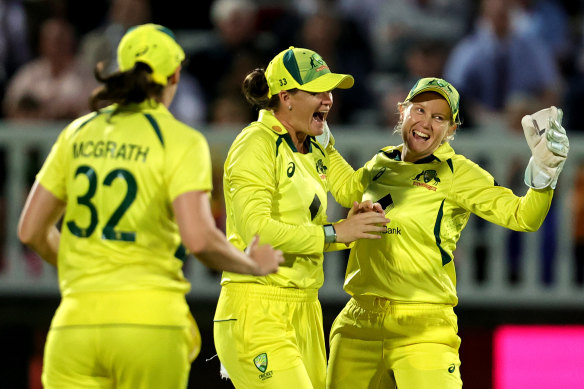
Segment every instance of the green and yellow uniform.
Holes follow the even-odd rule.
[[[70,377],[78,380],[82,375],[92,376],[85,387],[107,387],[124,375],[128,388],[186,387],[191,362],[200,349],[200,336],[185,299],[190,287],[182,272],[184,253],[171,204],[177,196],[190,191],[211,191],[211,165],[208,145],[202,134],[176,120],[164,106],[152,100],[121,107],[112,106],[73,121],[60,135],[37,177],[41,185],[67,204],[62,224],[58,261],[58,272],[62,301],[53,319],[47,343],[43,381],[47,387],[70,388]],[[75,344],[77,358],[71,358],[71,344]],[[152,364],[152,374],[146,373],[148,364]]]
[[[352,298],[336,320],[330,334],[331,350],[327,383],[327,388],[388,388],[397,385],[401,388],[458,388],[462,386],[459,370],[457,320],[452,308],[457,305],[456,280],[453,252],[471,213],[494,223],[517,231],[534,231],[542,224],[551,204],[553,190],[528,190],[524,197],[515,196],[510,189],[499,186],[490,174],[471,161],[455,152],[448,143],[444,143],[430,156],[414,163],[401,161],[401,146],[384,148],[352,176],[344,192],[336,199],[348,207],[351,200],[370,200],[381,204],[390,222],[380,240],[359,240],[351,250],[344,286]],[[332,167],[347,164],[339,159],[331,161]]]
[[[261,110],[258,121],[252,123],[239,134],[231,146],[224,167],[224,188],[227,216],[227,238],[242,251],[255,235],[259,234],[262,243],[268,243],[284,252],[285,261],[277,273],[259,277],[224,272],[221,282],[222,288],[215,317],[215,343],[218,354],[236,387],[248,388],[260,385],[267,388],[325,388],[326,357],[321,310],[317,292],[323,283],[323,251],[325,246],[323,228],[326,223],[327,191],[333,190],[329,167],[329,155],[313,137],[307,137],[308,151],[305,155],[297,151],[288,133],[270,110]],[[336,249],[334,245],[328,245],[327,249]]]

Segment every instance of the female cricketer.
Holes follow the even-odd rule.
[[[378,388],[421,389],[461,389],[459,350],[460,339],[457,333],[457,318],[453,310],[458,303],[453,253],[471,212],[486,220],[517,231],[535,231],[541,226],[548,212],[557,180],[569,150],[568,138],[561,124],[561,110],[552,107],[524,117],[522,121],[524,132],[532,154],[525,173],[525,182],[529,188],[523,197],[518,197],[509,189],[498,185],[492,176],[476,164],[454,151],[449,143],[459,124],[459,94],[451,84],[439,78],[424,78],[417,81],[404,101],[399,104],[400,120],[395,130],[402,135],[403,145],[385,147],[353,175],[344,200],[348,204],[355,199],[376,202],[391,221],[381,235],[381,240],[358,240],[351,250],[343,289],[352,296],[333,324],[330,336],[330,352],[327,380],[327,389],[374,389]]]
[[[372,213],[349,214],[347,219],[333,225],[327,222],[327,195],[329,191],[335,196],[343,180],[329,164],[329,153],[315,137],[324,134],[327,116],[333,104],[332,89],[352,87],[354,81],[352,76],[332,73],[321,56],[309,49],[290,47],[274,57],[265,70],[257,69],[249,73],[243,84],[243,91],[249,102],[260,108],[258,120],[244,129],[233,142],[224,165],[224,191],[227,214],[227,235],[234,246],[244,249],[249,238],[258,233],[263,241],[283,251],[285,260],[277,273],[264,276],[246,276],[224,271],[221,282],[222,288],[215,315],[214,334],[218,356],[236,388],[323,389],[325,385],[326,359],[322,312],[318,297],[318,289],[323,283],[323,251],[347,246],[341,244],[364,238],[377,239],[387,220],[383,215]]]
[[[280,252],[267,245],[259,247],[257,238],[248,240],[250,257],[233,247],[216,227],[210,211],[211,169],[208,145],[202,134],[176,120],[167,109],[173,99],[180,77],[181,64],[185,56],[170,30],[162,26],[147,24],[127,30],[118,47],[119,71],[107,76],[101,75],[100,67],[96,67],[96,78],[104,84],[95,91],[90,102],[93,112],[72,122],[61,133],[40,171],[22,212],[18,230],[19,238],[57,268],[62,299],[52,321],[46,342],[42,380],[45,388],[169,388],[186,388],[191,362],[200,350],[200,335],[185,298],[190,286],[181,269],[187,252],[191,252],[206,265],[222,270],[262,275],[276,271],[283,258]]]

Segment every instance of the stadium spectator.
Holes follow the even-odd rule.
[[[105,72],[110,73],[116,70],[116,50],[120,40],[128,28],[149,22],[152,18],[152,9],[150,0],[112,0],[105,20],[100,26],[86,34],[81,38],[80,54],[85,63],[92,68],[99,62],[104,62]],[[197,79],[183,70],[176,95],[169,109],[178,120],[195,127],[201,125],[205,120],[207,105],[204,99],[204,93]]]
[[[348,183],[347,197],[342,197],[339,202],[345,205],[364,200],[377,201],[381,209],[373,208],[391,220],[380,240],[359,240],[352,246],[343,289],[352,297],[334,322],[330,335],[330,355],[327,374],[327,387],[333,389],[398,388],[402,389],[461,388],[458,325],[454,308],[458,302],[453,252],[469,217],[473,213],[491,222],[514,230],[533,231],[538,229],[546,217],[558,179],[569,150],[567,135],[559,122],[562,114],[554,107],[538,112],[523,119],[524,133],[533,155],[525,172],[524,182],[529,188],[523,197],[516,196],[510,189],[498,185],[489,173],[452,149],[449,142],[454,136],[459,124],[459,94],[451,84],[439,78],[425,78],[417,81],[403,102],[399,104],[400,120],[395,130],[401,134],[403,145],[385,147],[351,177]],[[547,130],[543,137],[531,119]]]
[[[190,286],[181,269],[189,251],[208,267],[262,276],[276,271],[283,260],[281,253],[267,245],[259,246],[257,237],[250,239],[247,253],[235,249],[213,222],[208,197],[212,188],[210,152],[204,136],[173,117],[167,109],[175,95],[185,54],[171,31],[161,25],[147,24],[129,30],[120,41],[117,58],[120,71],[104,75],[96,68],[98,80],[104,84],[91,96],[91,113],[71,122],[61,133],[39,173],[22,212],[18,227],[18,237],[45,260],[58,268],[61,302],[53,318],[46,342],[42,378],[45,389],[100,387],[174,389],[187,387],[190,367],[201,347],[200,335],[185,298]],[[62,219],[61,229],[56,225]]]
[[[514,0],[509,6],[511,9],[511,22],[520,33],[530,36],[542,42],[557,62],[558,67],[563,75],[573,67],[566,62],[573,60],[573,42],[570,32],[569,16],[561,1],[555,0]]]
[[[336,168],[329,164],[330,155],[315,138],[326,131],[326,121],[333,104],[331,91],[337,88],[347,89],[353,85],[353,77],[345,74],[332,73],[322,57],[312,50],[290,47],[274,57],[265,70],[255,68],[243,81],[243,91],[249,103],[260,109],[258,119],[245,128],[232,143],[225,162],[224,191],[227,216],[227,235],[232,243],[243,250],[249,237],[259,233],[264,241],[284,251],[285,262],[277,274],[261,277],[245,276],[224,272],[221,281],[222,286],[214,321],[214,341],[219,358],[236,388],[323,388],[325,384],[326,355],[322,313],[317,291],[324,282],[323,251],[346,248],[345,244],[360,238],[379,239],[373,233],[384,229],[374,223],[385,224],[388,220],[377,214],[351,215],[334,225],[327,223],[327,194],[329,190],[335,197],[343,177],[336,175]]]
[[[29,39],[29,25],[25,9],[22,0],[0,0],[0,7],[0,46],[0,100],[3,98],[8,81],[20,67],[30,60],[32,56]]]
[[[258,31],[258,7],[252,0],[216,0],[211,4],[210,17],[214,27],[205,44],[190,53],[186,71],[196,78],[202,89],[208,107],[213,106],[215,100],[232,93],[240,94],[241,83],[248,69],[261,66],[268,61],[271,55],[276,50],[274,37],[269,31]],[[205,121],[210,121],[210,109],[205,117]]]
[[[449,45],[464,36],[468,29],[468,21],[471,17],[472,7],[472,1],[464,0],[341,0],[339,5],[344,15],[354,15],[367,27],[369,44],[375,48],[375,70],[380,71],[403,74],[405,70],[403,60],[405,52],[415,39],[433,39]]]
[[[152,20],[150,0],[112,0],[104,20],[98,27],[83,35],[80,41],[80,57],[92,69],[99,62],[104,62],[104,72],[111,73],[117,70],[116,50],[120,40],[129,27],[151,22]]]
[[[77,56],[76,47],[76,38],[73,28],[70,23],[63,19],[50,18],[42,24],[39,34],[39,56],[21,67],[9,81],[3,104],[4,116],[9,119],[26,119],[61,120],[72,119],[88,112],[88,101],[90,93],[97,85],[92,75],[91,69],[82,63]]]
[[[380,106],[378,123],[384,128],[394,128],[399,120],[399,116],[398,104],[415,81],[422,78],[431,77],[441,77],[449,51],[449,46],[440,40],[422,38],[413,41],[405,48],[404,61],[406,67],[404,74],[389,74],[385,72],[376,73],[370,76],[375,93],[379,96]]]
[[[304,17],[293,45],[300,47],[305,47],[315,51],[327,59],[329,66],[343,73],[352,74],[356,80],[355,84],[351,89],[338,94],[334,93],[334,97],[336,109],[330,113],[327,119],[330,124],[372,123],[376,114],[375,109],[370,100],[371,90],[368,83],[369,73],[373,67],[373,56],[369,42],[352,20],[341,16],[331,4],[327,7],[320,5],[314,12]]]
[[[558,104],[562,85],[556,62],[552,54],[547,50],[546,46],[535,37],[514,28],[511,22],[511,10],[507,0],[481,0],[481,12],[473,32],[457,43],[450,55],[445,66],[444,75],[460,92],[466,104],[466,112],[463,116],[468,125],[485,125],[492,124],[492,119],[497,117],[505,120],[506,111],[511,101],[537,99],[536,109]]]

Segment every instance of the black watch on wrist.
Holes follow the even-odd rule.
[[[335,243],[337,240],[337,236],[336,231],[333,225],[334,224],[325,224],[327,225],[323,225],[324,233],[325,243]]]

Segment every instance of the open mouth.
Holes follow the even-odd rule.
[[[412,133],[415,139],[417,139],[425,141],[429,139],[431,135],[423,133],[416,130],[413,130]]]
[[[318,122],[324,122],[328,113],[327,111],[318,111],[313,114],[313,119]]]

